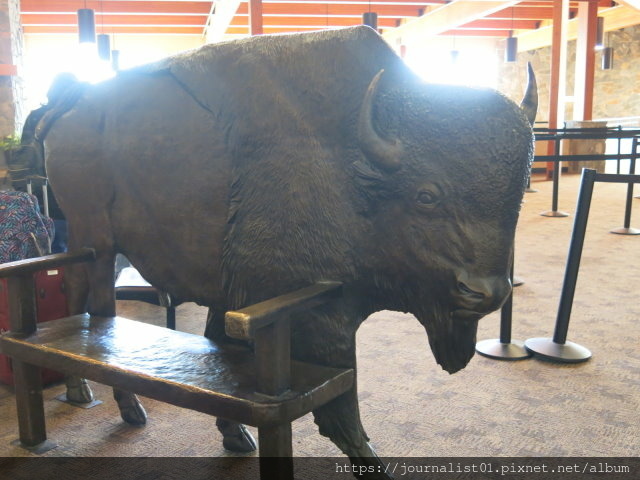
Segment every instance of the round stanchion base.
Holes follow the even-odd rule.
[[[521,277],[515,276],[514,275],[513,282],[513,287],[517,287],[523,285],[525,282]]]
[[[503,360],[520,360],[529,358],[533,355],[525,349],[523,342],[514,340],[510,343],[503,343],[498,339],[482,340],[476,344],[476,351],[480,354],[489,358]]]
[[[537,193],[539,190],[528,187],[525,189],[525,193]]]
[[[539,214],[542,216],[549,217],[554,217],[558,218],[567,217],[569,216],[569,214],[565,212],[559,211],[549,210],[551,211],[545,211]]]
[[[630,228],[621,227],[610,231],[610,233],[621,235],[640,235],[640,229],[638,229],[630,227]]]
[[[564,363],[577,363],[586,361],[591,358],[592,354],[588,349],[572,342],[567,342],[563,344],[555,343],[552,338],[532,338],[525,341],[525,348],[529,351],[545,360]]]

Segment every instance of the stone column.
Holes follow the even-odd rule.
[[[606,139],[571,139],[563,141],[563,149],[562,153],[568,155],[575,155],[604,154],[606,149]],[[566,162],[569,173],[580,173],[583,168],[595,169],[599,173],[604,173],[606,160],[594,160],[593,161],[575,162]],[[594,128],[604,129],[607,125],[607,121],[568,121],[566,124],[567,128],[581,128],[585,129]]]
[[[20,17],[20,0],[0,0],[0,139],[21,131],[24,116],[21,107],[23,103],[23,84],[18,75],[22,59],[23,43],[23,35]],[[5,170],[4,156],[0,155],[0,170]]]

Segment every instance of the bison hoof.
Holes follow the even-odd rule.
[[[244,425],[240,425],[239,432],[238,434],[230,436],[224,436],[223,441],[223,447],[230,451],[241,453],[246,453],[254,451],[258,448],[255,440],[251,434]]]
[[[120,407],[121,418],[127,423],[131,425],[142,425],[146,424],[147,417],[146,412],[140,403],[136,404],[138,405],[132,406]]]
[[[391,473],[393,465],[383,463],[367,443],[367,451],[364,456],[350,457],[352,465],[352,471],[354,476],[359,479],[368,480],[394,480],[394,477]]]
[[[93,393],[86,380],[78,377],[67,377],[66,382],[66,396],[68,401],[81,404],[89,403],[93,401],[94,399]]]
[[[247,453],[257,450],[257,445],[255,439],[245,426],[239,423],[233,422],[223,419],[218,418],[216,424],[223,437],[223,447],[227,450],[238,453]]]
[[[146,424],[147,416],[146,412],[135,394],[128,392],[114,389],[114,397],[117,402],[120,411],[121,417],[125,422],[131,425],[142,425]]]

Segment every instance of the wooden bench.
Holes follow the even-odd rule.
[[[77,315],[36,325],[32,276],[33,272],[93,258],[93,250],[86,249],[77,253],[59,254],[0,265],[0,277],[7,277],[9,286],[11,331],[0,338],[0,350],[13,359],[20,442],[27,447],[34,447],[47,441],[39,367],[44,366],[173,404],[257,427],[259,435],[260,475],[262,479],[293,479],[291,422],[347,391],[353,385],[354,373],[352,369],[337,369],[290,360],[290,315],[338,298],[342,287],[337,283],[322,283],[234,312],[228,312],[225,319],[228,334],[236,338],[253,340],[254,349],[241,345],[219,345],[206,338],[122,318]]]

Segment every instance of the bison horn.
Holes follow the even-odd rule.
[[[386,171],[392,172],[397,170],[401,167],[400,156],[403,146],[396,140],[389,140],[382,137],[376,130],[373,123],[373,101],[376,95],[377,87],[384,70],[380,70],[373,79],[370,84],[365,95],[359,116],[358,129],[358,139],[362,150],[373,163],[380,168]]]
[[[520,105],[531,125],[533,128],[538,106],[538,99],[537,84],[534,72],[531,63],[528,61],[528,83],[525,95]]]

